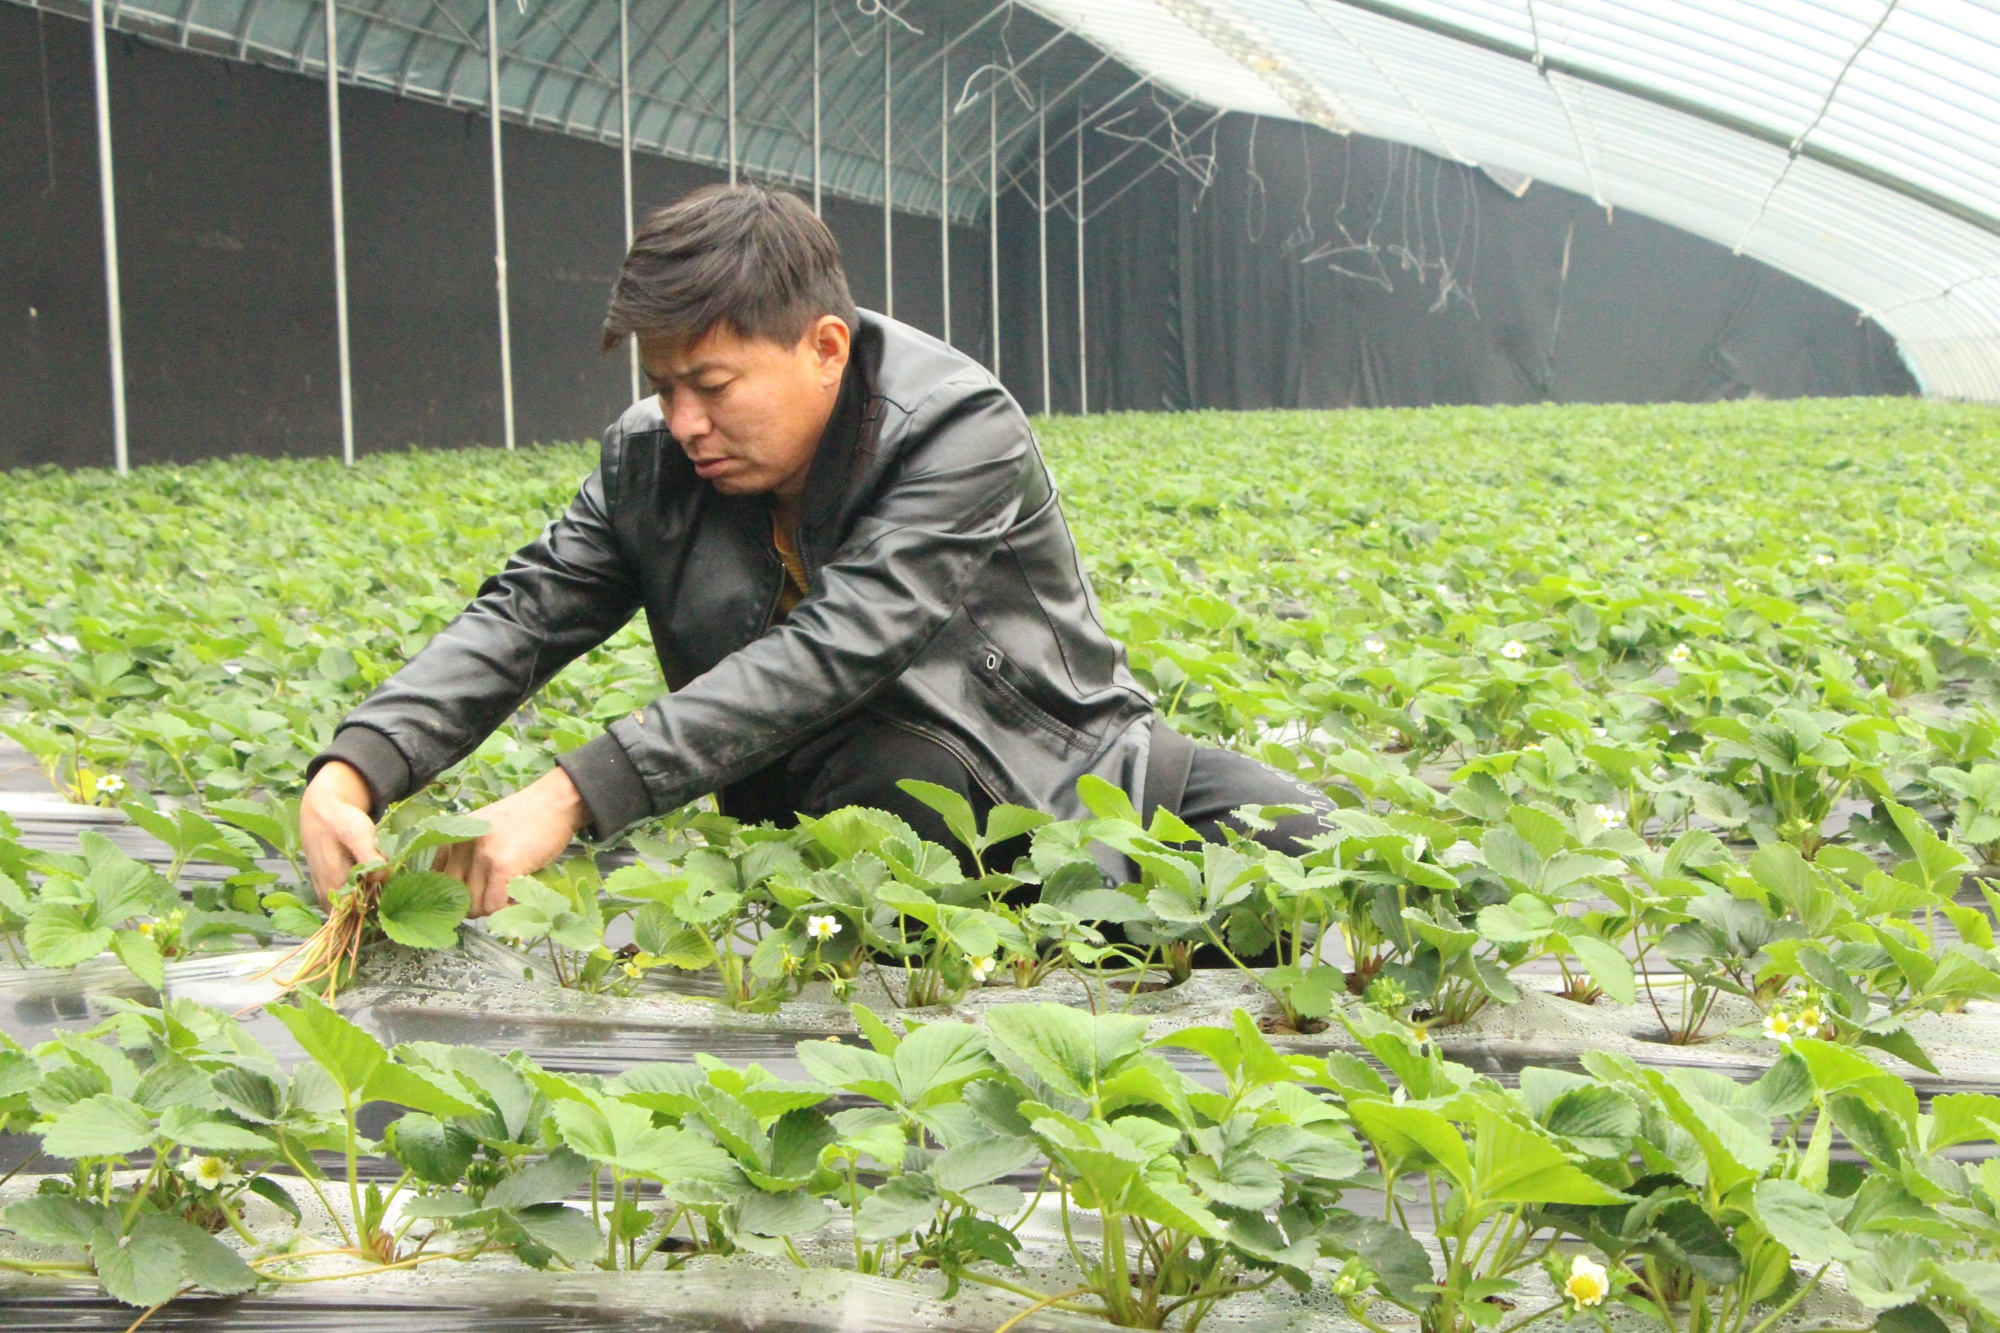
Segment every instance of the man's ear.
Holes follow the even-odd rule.
[[[836,316],[829,314],[820,317],[808,332],[807,337],[819,366],[823,384],[830,387],[838,383],[842,377],[851,352],[851,333],[846,323]]]

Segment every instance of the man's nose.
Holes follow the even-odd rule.
[[[683,444],[696,440],[710,432],[710,423],[696,393],[683,389],[675,389],[672,394],[669,410],[669,432]]]

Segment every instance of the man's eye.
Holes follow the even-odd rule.
[[[717,396],[729,386],[729,380],[717,383],[699,384],[695,386],[698,392],[710,397]]]

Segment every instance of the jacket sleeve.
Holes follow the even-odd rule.
[[[610,523],[604,476],[615,464],[619,443],[616,426],[606,442],[602,466],[585,480],[570,507],[481,587],[471,604],[341,723],[331,744],[308,765],[307,778],[334,758],[353,765],[369,783],[375,819],[390,804],[426,786],[438,774],[469,754],[565,665],[605,641],[631,618],[639,603],[636,578],[617,546]]]
[[[600,737],[564,758],[573,777],[586,765],[606,774],[630,769],[629,780],[585,792],[601,837],[726,785],[787,754],[898,676],[947,624],[1019,513],[1037,455],[1027,423],[1006,393],[990,381],[966,376],[940,383],[912,412],[902,448],[852,532],[817,573],[811,591],[786,620],[634,718],[618,720]]]

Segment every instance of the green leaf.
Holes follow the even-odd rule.
[[[174,1219],[155,1213],[142,1214],[128,1235],[121,1237],[111,1227],[100,1227],[89,1248],[100,1281],[108,1294],[125,1304],[142,1307],[156,1306],[174,1298],[182,1286],[186,1265]]]
[[[1459,1130],[1436,1112],[1417,1106],[1380,1101],[1352,1101],[1347,1109],[1356,1125],[1399,1174],[1414,1160],[1427,1159],[1442,1168],[1461,1189],[1471,1187],[1474,1177],[1471,1159]]]
[[[862,1200],[855,1225],[856,1238],[866,1244],[901,1238],[930,1225],[936,1218],[942,1200],[930,1177],[923,1172],[912,1172],[892,1177]]]
[[[219,1118],[198,1106],[184,1105],[171,1108],[161,1118],[160,1132],[162,1137],[186,1147],[209,1153],[256,1153],[275,1154],[276,1146],[273,1140],[252,1130]]]
[[[1024,1168],[1035,1160],[1040,1152],[1033,1140],[1014,1136],[983,1136],[956,1145],[942,1154],[930,1165],[928,1173],[940,1190],[959,1194]]]
[[[258,1282],[257,1276],[238,1252],[204,1230],[183,1219],[163,1219],[171,1222],[173,1237],[181,1251],[184,1280],[217,1294],[237,1294],[254,1289]]]
[[[1625,1201],[1626,1196],[1581,1171],[1553,1142],[1521,1128],[1496,1113],[1486,1111],[1476,1120],[1473,1192],[1485,1203],[1602,1205]]]
[[[2000,1320],[2000,1263],[1988,1260],[1962,1260],[1932,1265],[1930,1269],[1933,1290],[1974,1311],[1989,1323]]]
[[[917,1029],[901,1041],[892,1060],[901,1104],[920,1110],[950,1097],[963,1084],[995,1069],[986,1049],[985,1033],[974,1025],[959,1023],[932,1023]]]
[[[1632,964],[1620,949],[1593,936],[1577,933],[1568,937],[1570,946],[1588,973],[1593,983],[1615,1002],[1628,1005],[1636,1002],[1636,978]]]
[[[1055,818],[1048,813],[1011,804],[999,804],[989,812],[985,839],[987,846],[1002,844],[1053,822]]]
[[[551,1251],[571,1267],[581,1269],[594,1259],[601,1257],[605,1244],[603,1232],[587,1211],[553,1202],[520,1208],[515,1214],[516,1221],[533,1241]]]
[[[457,1184],[464,1175],[478,1147],[478,1142],[469,1135],[449,1127],[429,1114],[413,1112],[402,1116],[388,1126],[384,1138],[389,1153],[420,1180],[434,1185],[449,1186]]]
[[[878,1052],[835,1041],[811,1040],[797,1043],[797,1056],[809,1075],[819,1083],[853,1092],[890,1106],[898,1104],[901,1096],[895,1068],[890,1058]]]
[[[1085,774],[1077,783],[1078,796],[1088,810],[1101,819],[1114,820],[1142,826],[1143,822],[1127,793],[1102,778],[1092,774]]]
[[[976,816],[970,804],[962,794],[940,785],[913,779],[902,779],[895,784],[903,791],[939,814],[954,837],[970,851],[976,853],[983,850],[983,842],[978,833]]]
[[[387,1061],[387,1052],[375,1038],[334,1011],[314,995],[300,991],[295,1006],[271,1006],[268,1011],[285,1025],[306,1053],[349,1097],[358,1097],[375,1071]]]
[[[1094,1097],[1099,1083],[1124,1061],[1140,1052],[1149,1024],[1146,1018],[1130,1015],[1090,1015],[1065,1006],[1050,1004],[1018,1004],[996,1007],[985,1016],[989,1034],[1037,1076],[1063,1095],[1087,1101]]]
[[[774,1193],[755,1191],[741,1199],[734,1216],[735,1232],[768,1237],[787,1237],[806,1234],[824,1227],[832,1218],[826,1203],[801,1191]]]
[[[76,907],[61,903],[42,903],[32,914],[23,933],[31,961],[43,967],[62,968],[73,967],[94,957],[111,947],[114,935],[110,927],[91,925]]]
[[[1496,944],[1529,943],[1541,940],[1555,928],[1558,918],[1552,908],[1539,897],[1525,893],[1516,895],[1507,903],[1489,904],[1481,909],[1476,918],[1479,935]]]
[[[1810,1192],[1794,1181],[1782,1179],[1760,1180],[1753,1189],[1754,1213],[1767,1232],[1797,1258],[1814,1265],[1858,1257],[1860,1248],[1840,1229],[1826,1199]]]
[[[1934,1096],[1930,1109],[1930,1123],[1923,1147],[1927,1153],[1935,1154],[1963,1143],[1992,1139],[1995,1135],[1994,1124],[2000,1124],[2000,1097],[1975,1093],[1953,1093]]]
[[[1606,1157],[1622,1156],[1625,1149],[1641,1130],[1640,1109],[1617,1086],[1587,1083],[1560,1093],[1552,1100],[1539,1120],[1551,1133],[1570,1140],[1586,1153]]]
[[[302,1221],[302,1213],[297,1203],[286,1189],[276,1181],[266,1176],[259,1176],[248,1183],[247,1190],[272,1203],[289,1216],[295,1226]]]
[[[132,973],[153,990],[164,989],[164,964],[159,949],[151,936],[134,929],[115,931],[110,947]]]
[[[1926,1072],[1937,1075],[1940,1071],[1907,1028],[1899,1026],[1886,1032],[1863,1029],[1856,1034],[1856,1039],[1861,1045],[1887,1052]]]
[[[16,880],[0,871],[0,911],[25,919],[31,909],[31,905],[24,891]]]
[[[385,884],[377,908],[377,920],[389,938],[410,948],[447,949],[457,945],[457,928],[470,909],[470,895],[465,885],[450,876],[432,870],[402,873]]]
[[[407,1066],[384,1062],[374,1069],[358,1095],[362,1100],[388,1102],[437,1116],[471,1115],[477,1107],[443,1087],[429,1075]]]
[[[64,1195],[37,1195],[13,1203],[0,1210],[0,1225],[35,1244],[76,1248],[87,1247],[98,1228],[110,1224],[113,1214],[106,1207]]]
[[[582,1156],[563,1146],[502,1180],[487,1196],[485,1201],[488,1207],[517,1208],[560,1202],[587,1186],[595,1173],[595,1168]]]
[[[422,852],[457,843],[474,840],[491,832],[491,826],[484,821],[470,816],[454,815],[436,815],[422,821],[406,840],[394,842],[392,851],[389,838],[377,839],[383,843],[383,850],[391,855],[400,863],[408,864]]]
[[[1949,1326],[1933,1311],[1921,1304],[1908,1304],[1884,1311],[1875,1318],[1874,1333],[1949,1333]]]
[[[156,1136],[151,1117],[138,1104],[124,1097],[102,1092],[66,1107],[49,1123],[39,1129],[44,1153],[57,1158],[82,1159],[124,1156],[152,1146]]]

